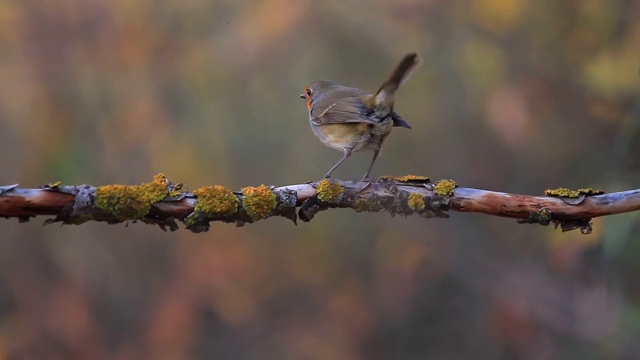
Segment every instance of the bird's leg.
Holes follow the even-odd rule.
[[[374,154],[370,165],[367,171],[363,177],[361,181],[369,181],[369,175],[378,156],[380,152],[380,150],[379,148],[374,150]]]
[[[351,155],[352,151],[351,149],[344,149],[344,154],[340,160],[324,175],[324,178],[330,178],[333,171],[343,162]]]

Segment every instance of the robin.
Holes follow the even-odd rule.
[[[305,92],[299,96],[306,100],[311,127],[314,133],[326,146],[344,152],[343,156],[323,177],[329,178],[335,169],[347,159],[353,152],[369,150],[374,152],[371,164],[361,181],[369,181],[369,175],[380,152],[383,143],[393,128],[397,126],[411,128],[409,124],[393,111],[395,93],[399,87],[408,77],[413,69],[420,64],[421,60],[416,53],[409,53],[402,60],[387,80],[372,94],[357,88],[348,87],[332,81],[320,80],[306,86]]]

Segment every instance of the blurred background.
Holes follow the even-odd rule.
[[[58,180],[68,184],[142,183],[160,172],[191,189],[216,183],[237,190],[245,186],[294,184],[319,179],[342,154],[323,146],[311,133],[304,101],[297,97],[308,83],[323,78],[374,91],[406,52],[417,51],[425,62],[399,92],[395,108],[414,129],[395,129],[374,169],[372,176],[414,174],[455,180],[463,186],[527,194],[542,194],[547,187],[594,187],[610,192],[640,188],[640,2],[633,0],[321,1],[127,0],[0,1],[0,185],[20,183],[22,187],[35,187]],[[78,226],[43,225],[44,216],[19,225],[15,219],[0,220],[0,359],[232,359],[236,358],[279,359],[631,359],[640,357],[640,218],[636,212],[593,220],[594,233],[587,235],[476,214],[452,213],[449,220],[391,217],[387,214],[332,210],[297,226],[280,217],[241,227],[215,222],[208,233],[164,232],[150,225],[89,223]],[[360,179],[370,161],[371,153],[357,153],[335,172],[336,179]]]

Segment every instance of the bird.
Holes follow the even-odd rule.
[[[373,94],[359,88],[349,87],[333,81],[319,80],[307,85],[300,97],[305,100],[309,113],[309,119],[312,130],[322,143],[330,148],[342,151],[343,155],[334,166],[329,169],[323,178],[330,178],[332,174],[353,152],[364,151],[373,151],[373,157],[369,167],[361,181],[369,181],[369,176],[382,147],[383,143],[390,133],[393,127],[402,127],[410,129],[412,127],[394,111],[394,97],[397,90],[408,78],[411,73],[422,61],[414,51],[405,55],[392,73]]]

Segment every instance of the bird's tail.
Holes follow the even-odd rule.
[[[371,97],[369,101],[372,108],[380,115],[386,115],[391,112],[393,108],[395,91],[404,83],[412,72],[422,61],[422,59],[418,57],[416,53],[408,53],[402,60],[390,76]]]

